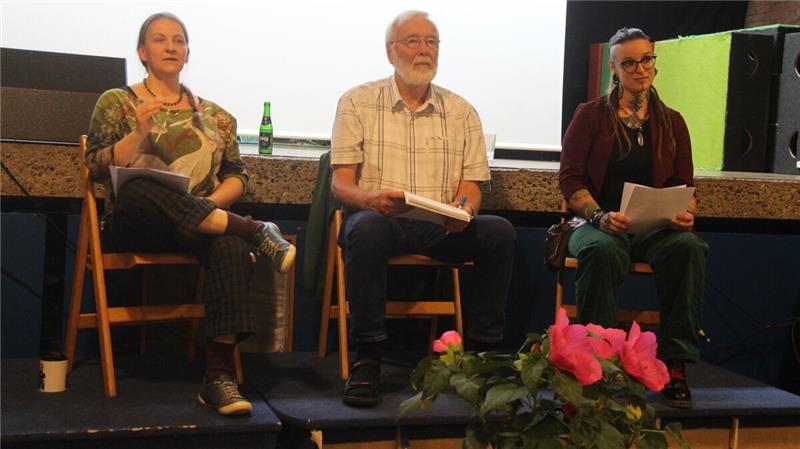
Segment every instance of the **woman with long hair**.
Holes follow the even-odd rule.
[[[698,331],[704,294],[705,262],[708,245],[693,232],[696,199],[692,198],[687,210],[670,219],[666,228],[634,235],[627,233],[631,220],[618,210],[625,181],[660,188],[684,184],[693,186],[693,170],[690,137],[685,122],[679,113],[664,105],[652,83],[657,73],[654,41],[638,28],[621,28],[609,41],[612,81],[608,95],[578,106],[563,140],[559,178],[561,190],[572,212],[589,222],[575,229],[568,246],[569,253],[577,257],[576,286],[578,321],[608,326],[616,326],[617,293],[632,261],[646,261],[653,267],[661,308],[661,330],[658,356],[668,365],[670,380],[663,393],[667,404],[688,409],[693,405],[685,374],[685,363],[698,361],[699,355]]]
[[[255,304],[248,298],[248,284],[253,272],[251,253],[268,256],[277,271],[286,272],[294,264],[295,248],[283,239],[275,223],[257,221],[225,210],[245,192],[248,175],[238,149],[235,119],[217,104],[194,95],[179,79],[189,57],[188,34],[183,22],[171,13],[156,13],[147,18],[141,26],[137,44],[137,53],[147,73],[142,82],[103,93],[96,104],[90,124],[86,161],[95,180],[104,182],[112,193],[109,166],[156,168],[181,173],[190,177],[189,193],[172,189],[148,178],[136,178],[122,185],[108,203],[104,229],[107,249],[115,251],[182,251],[194,253],[206,270],[205,295],[206,371],[198,400],[225,415],[250,413],[253,405],[240,394],[233,375],[235,343],[255,332],[256,320]]]

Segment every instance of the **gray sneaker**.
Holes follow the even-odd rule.
[[[257,237],[258,242],[256,246],[256,250],[258,254],[264,255],[270,258],[276,271],[282,274],[286,273],[293,266],[295,259],[296,249],[293,245],[282,238],[281,232],[277,225],[271,222],[263,222],[264,228]]]
[[[243,397],[239,392],[237,383],[227,374],[223,374],[207,382],[205,380],[200,392],[197,397],[198,401],[202,404],[214,408],[220,415],[240,415],[252,413],[252,403]]]

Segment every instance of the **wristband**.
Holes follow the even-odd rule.
[[[605,213],[602,209],[596,209],[592,214],[589,220],[590,223],[597,228],[600,229],[600,221],[602,217]]]

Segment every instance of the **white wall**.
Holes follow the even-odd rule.
[[[566,0],[529,1],[421,0],[409,1],[358,0],[206,1],[1,1],[0,45],[4,47],[127,58],[128,83],[138,82],[145,74],[134,52],[139,26],[150,13],[167,10],[179,16],[188,26],[191,56],[181,80],[197,94],[216,101],[237,117],[241,133],[255,132],[260,121],[263,100],[270,99],[276,135],[304,134],[329,136],[337,101],[342,92],[357,84],[391,75],[392,69],[385,57],[384,30],[394,16],[407,9],[427,10],[439,28],[441,43],[439,71],[435,82],[466,97],[478,110],[486,132],[497,133],[498,146],[531,145],[559,145]]]

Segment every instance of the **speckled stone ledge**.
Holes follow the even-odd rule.
[[[697,172],[696,177],[697,192],[700,199],[699,217],[800,220],[800,176],[749,173]],[[48,198],[80,198],[78,171],[77,147],[39,144],[3,143],[0,148],[3,163],[32,196]],[[311,158],[273,156],[267,157],[244,155],[251,178],[250,189],[242,201],[248,203],[283,204],[310,205],[317,168],[317,160]],[[484,191],[483,209],[540,212],[555,212],[560,209],[561,197],[558,190],[557,173],[554,169],[512,168],[493,168],[491,186]],[[3,169],[0,187],[3,197],[16,197],[25,196],[21,189]]]

